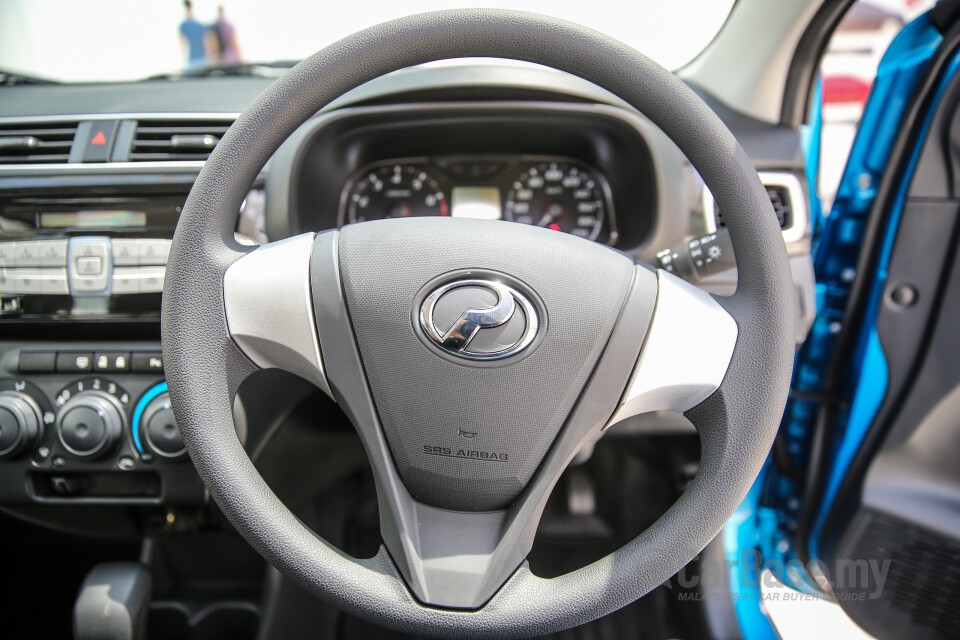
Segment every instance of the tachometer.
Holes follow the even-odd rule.
[[[345,204],[345,222],[353,223],[385,218],[397,218],[419,216],[449,216],[449,208],[445,194],[436,180],[432,178],[422,166],[414,164],[391,164],[373,168],[362,174],[348,187]]]
[[[600,233],[607,215],[606,199],[602,183],[588,170],[571,163],[547,161],[532,164],[512,183],[504,205],[504,219],[519,223],[535,225],[569,233],[591,240],[596,240]]]

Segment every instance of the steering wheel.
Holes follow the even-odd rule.
[[[784,243],[766,191],[738,142],[709,108],[674,75],[616,40],[570,23],[519,11],[439,11],[400,19],[359,32],[307,58],[275,82],[237,119],[206,162],[186,202],[172,245],[163,296],[162,337],[167,378],[176,419],[193,463],[222,512],[263,557],[309,592],[353,614],[404,631],[447,637],[516,637],[553,632],[594,620],[632,602],[671,577],[707,545],[743,500],[766,458],[785,405],[793,352],[792,287]],[[691,160],[723,210],[736,253],[740,278],[735,296],[717,299],[669,274],[638,265],[618,251],[555,231],[496,221],[431,218],[372,221],[318,234],[308,233],[251,249],[233,240],[238,210],[257,173],[285,139],[320,108],[361,83],[407,66],[458,57],[499,57],[539,63],[580,76],[616,94],[657,124]],[[363,441],[375,477],[383,545],[373,559],[352,558],[315,535],[284,506],[259,476],[235,434],[231,408],[238,387],[254,370],[283,368],[311,381],[338,401]],[[684,412],[700,432],[701,460],[698,474],[675,504],[641,535],[598,562],[552,580],[535,577],[524,562],[548,495],[579,447],[622,418],[662,408]]]

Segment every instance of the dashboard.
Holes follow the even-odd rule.
[[[184,452],[166,394],[159,340],[159,317],[167,254],[180,210],[205,159],[236,117],[269,82],[258,78],[217,78],[100,87],[19,87],[5,89],[0,108],[0,387],[0,508],[10,510],[47,505],[51,510],[29,517],[56,524],[63,504],[154,508],[205,504],[208,499]],[[615,97],[579,79],[548,69],[463,62],[460,67],[424,67],[394,74],[364,85],[306,122],[284,143],[255,180],[240,207],[236,238],[252,245],[378,218],[425,216],[478,218],[541,226],[612,246],[637,259],[650,259],[663,250],[722,227],[722,216],[680,150],[643,116],[623,106]],[[785,239],[793,256],[809,258],[806,199],[798,140],[778,145],[777,155],[755,140],[792,134],[719,110],[755,161],[781,216]],[[275,399],[295,386],[284,380],[272,387],[241,389],[235,405],[239,435],[253,455],[274,430],[282,412],[249,416],[247,407],[280,407]],[[71,527],[94,533],[118,525],[115,519],[73,521]],[[731,279],[703,284],[721,292]]]

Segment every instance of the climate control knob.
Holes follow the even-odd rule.
[[[35,401],[30,396],[14,391],[0,391],[0,457],[13,457],[19,455],[38,442],[42,434],[43,424],[41,417],[41,412]]]
[[[185,448],[179,431],[177,427],[168,392],[163,392],[155,397],[144,407],[140,421],[140,438],[157,455],[167,458],[179,458],[185,454]]]
[[[122,409],[110,395],[97,391],[79,393],[64,404],[57,418],[57,428],[60,441],[67,450],[80,457],[92,458],[106,453],[113,448],[122,435],[124,423]]]

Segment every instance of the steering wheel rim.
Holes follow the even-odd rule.
[[[783,240],[767,195],[744,151],[714,113],[674,75],[622,43],[578,25],[534,14],[510,11],[469,10],[436,12],[395,20],[357,33],[304,60],[267,89],[237,120],[211,155],[195,183],[179,221],[169,259],[162,311],[163,353],[173,408],[191,459],[215,501],[237,529],[262,556],[305,589],[343,609],[396,629],[449,637],[508,637],[547,633],[582,624],[625,606],[672,576],[707,545],[742,501],[766,458],[785,405],[793,351],[792,283]],[[439,59],[494,56],[538,63],[580,76],[616,94],[660,127],[690,159],[722,208],[738,259],[739,279],[736,295],[716,300],[736,322],[736,343],[718,389],[685,412],[701,434],[701,471],[683,495],[656,523],[618,551],[580,570],[551,580],[537,578],[522,563],[482,606],[470,611],[423,605],[413,594],[386,549],[370,560],[355,560],[324,542],[298,521],[262,481],[236,437],[232,421],[232,400],[241,382],[258,368],[232,338],[224,302],[224,274],[251,251],[237,244],[232,233],[243,196],[264,164],[286,138],[319,109],[352,88],[391,71]],[[323,369],[313,380],[324,389]]]

